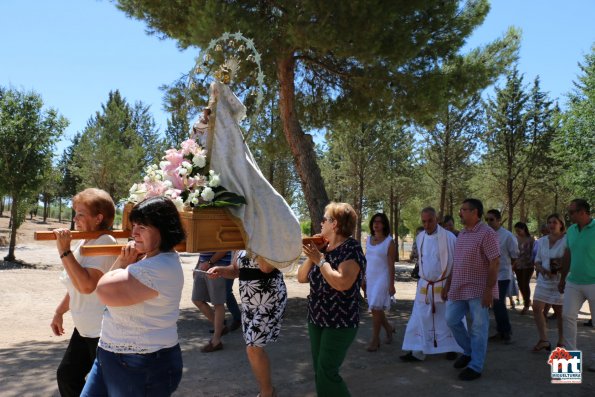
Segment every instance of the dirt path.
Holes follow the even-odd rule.
[[[557,395],[592,396],[595,389],[595,373],[584,372],[582,385],[552,385],[545,354],[530,353],[529,348],[538,340],[531,316],[522,316],[515,310],[509,310],[514,332],[512,345],[489,344],[485,371],[481,379],[468,383],[457,381],[457,372],[443,356],[432,356],[422,363],[403,363],[398,359],[404,331],[411,309],[416,283],[408,277],[411,265],[398,264],[397,301],[388,315],[398,329],[393,345],[383,344],[377,353],[364,351],[371,332],[371,319],[368,313],[363,312],[361,328],[343,366],[342,374],[348,383],[353,396],[461,396],[466,394],[496,396],[508,395],[541,396]],[[0,270],[0,300],[3,304],[0,316],[0,396],[58,396],[55,380],[55,371],[67,344],[68,337],[54,337],[49,327],[52,313],[65,291],[59,280],[60,265],[53,242],[32,242],[27,233],[54,226],[31,223],[19,238],[21,245],[15,255],[35,267]],[[196,260],[196,254],[182,254],[186,276],[182,298],[179,331],[184,360],[184,375],[176,396],[255,396],[258,391],[246,358],[241,334],[238,330],[224,337],[225,350],[210,354],[201,353],[199,348],[209,340],[209,325],[190,301],[192,283],[191,272]],[[280,396],[315,396],[307,329],[305,325],[307,285],[299,284],[289,275],[286,279],[290,299],[286,318],[279,341],[268,347],[273,367],[273,377]],[[579,344],[585,353],[595,351],[595,330],[581,325],[588,316],[588,306],[584,305],[579,324]],[[65,315],[65,329],[72,332],[72,320]],[[550,338],[554,337],[554,321],[549,320]],[[0,218],[0,234],[5,226],[6,218]],[[0,257],[6,256],[7,248],[0,248]]]

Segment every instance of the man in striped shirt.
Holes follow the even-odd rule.
[[[468,381],[479,378],[483,369],[487,348],[489,324],[489,308],[494,297],[498,296],[497,279],[500,253],[497,235],[494,230],[481,221],[483,214],[483,206],[480,200],[470,198],[463,201],[459,212],[464,228],[459,234],[455,245],[453,269],[442,292],[444,300],[448,299],[446,306],[446,320],[457,342],[464,351],[454,364],[457,369],[465,368],[459,375],[459,379]],[[472,319],[469,331],[465,326],[464,320],[465,316]]]

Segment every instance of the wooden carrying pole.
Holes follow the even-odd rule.
[[[86,232],[76,231],[70,231],[72,239],[95,239],[102,235],[107,234],[111,235],[115,238],[128,238],[131,236],[131,232],[128,230],[103,230],[99,231],[90,231]],[[43,241],[56,240],[56,236],[53,231],[34,231],[34,239],[39,241]]]
[[[86,256],[99,256],[108,255],[115,256],[119,255],[124,244],[120,244],[116,245],[98,245],[84,246],[80,247],[80,251],[81,255]],[[322,237],[305,237],[302,239],[303,245],[311,242],[315,244],[322,244],[324,241]],[[186,252],[186,242],[183,242],[175,246],[175,250],[179,252]],[[242,247],[227,249],[225,250],[244,249],[243,245]],[[217,248],[213,249],[217,251]]]
[[[118,256],[125,245],[123,244],[118,244],[114,245],[102,245],[80,246],[80,252],[82,256]],[[186,243],[182,242],[174,247],[175,251],[182,252],[186,251]]]

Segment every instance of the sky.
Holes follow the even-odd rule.
[[[181,52],[174,40],[164,40],[146,34],[144,22],[130,19],[111,2],[106,0],[0,0],[0,86],[35,91],[41,95],[46,105],[55,108],[71,122],[57,150],[60,154],[76,133],[83,130],[87,122],[107,99],[109,91],[118,89],[130,104],[139,101],[149,105],[159,130],[164,131],[168,114],[163,110],[161,85],[169,84],[191,69],[199,52],[195,47]],[[542,89],[549,92],[551,99],[558,98],[563,107],[565,97],[579,73],[578,65],[590,51],[595,41],[595,0],[493,0],[492,8],[483,25],[477,28],[468,41],[466,49],[481,46],[503,35],[510,25],[523,30],[518,68],[524,74],[526,83],[530,84],[536,76],[540,76]]]

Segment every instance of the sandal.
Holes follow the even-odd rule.
[[[215,345],[212,344],[212,341],[208,341],[210,342],[201,348],[201,352],[208,353],[217,351],[223,349],[223,345],[222,342],[219,342],[219,344]]]
[[[545,340],[539,340],[537,344],[533,347],[532,352],[538,352],[544,350],[549,352],[550,350],[551,352],[551,344],[549,341]]]

